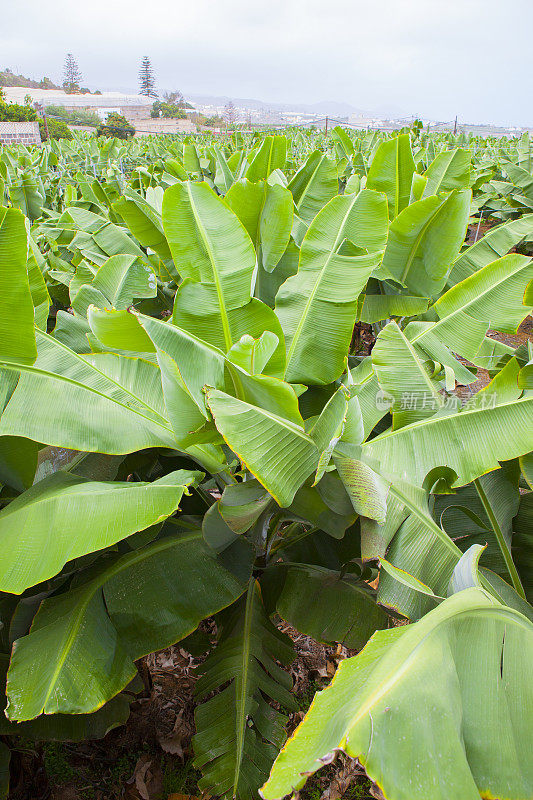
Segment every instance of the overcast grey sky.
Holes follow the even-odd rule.
[[[531,33],[533,29],[533,0],[260,0],[50,0],[0,0],[0,68],[7,66],[37,78],[45,74],[59,82],[66,51],[74,52],[89,88],[136,90],[139,61],[145,53],[151,58],[159,89],[179,88],[185,93],[248,97],[274,102],[346,101],[365,111],[385,106],[446,121],[458,114],[461,121],[533,125]]]

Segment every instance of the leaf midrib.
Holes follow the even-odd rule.
[[[187,191],[192,212],[195,220],[196,226],[208,255],[212,270],[215,287],[218,299],[226,349],[229,350],[233,343],[229,319],[225,305],[225,299],[222,285],[218,271],[214,254],[211,244],[197,210],[191,191],[191,183],[187,181]]]
[[[147,548],[142,549],[136,556],[126,563],[119,562],[105,570],[99,578],[87,585],[86,598],[82,602],[71,629],[55,670],[50,681],[50,686],[43,703],[43,709],[46,713],[46,707],[73,643],[78,633],[87,607],[98,590],[102,588],[106,581],[115,574],[145,558],[150,557],[155,553],[168,548],[179,542],[202,538],[200,533],[172,537],[172,541],[165,539],[160,542],[158,547],[150,548],[150,553],[146,556]],[[30,629],[32,633],[33,624]]]
[[[241,653],[241,676],[240,683],[237,679],[236,696],[236,722],[237,744],[237,756],[235,766],[233,784],[234,792],[236,796],[244,750],[245,733],[247,718],[245,714],[246,702],[246,697],[248,693],[250,673],[251,632],[252,628],[253,606],[255,595],[255,581],[251,580],[248,589],[242,638],[243,642]]]

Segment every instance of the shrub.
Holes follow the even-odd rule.
[[[102,123],[97,127],[96,134],[98,136],[105,136],[109,138],[129,139],[135,134],[135,129],[124,116],[117,113],[113,113],[108,116],[106,123]]]
[[[184,110],[178,104],[155,101],[152,106],[151,117],[154,118],[165,117],[163,118],[185,119],[187,116]]]
[[[0,121],[33,121],[37,119],[37,115],[34,109],[30,105],[10,104],[0,102]]]
[[[42,141],[46,141],[48,138],[53,139],[72,139],[73,135],[64,121],[47,118],[48,133],[47,137],[46,132],[45,123],[43,119],[39,119],[39,128]]]

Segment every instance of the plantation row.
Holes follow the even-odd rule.
[[[197,685],[195,764],[203,774],[199,787],[213,797],[274,800],[292,793],[341,750],[358,759],[389,800],[479,800],[479,796],[523,800],[533,795],[533,691],[529,671],[533,653],[533,346],[504,344],[499,334],[514,334],[533,307],[533,143],[529,140],[487,140],[406,130],[393,136],[335,130],[329,134],[235,135],[221,142],[212,136],[103,142],[83,136],[33,149],[0,148],[0,648],[6,688],[5,713],[0,716],[1,797],[8,794],[10,748],[23,739],[96,739],[126,720],[139,683],[135,660],[186,638],[208,617],[215,617],[218,641],[205,659]],[[363,652],[345,661],[285,746],[286,713],[295,707],[287,666],[295,655],[291,640],[275,626],[279,619],[321,642],[340,643]],[[363,328],[375,339],[369,353],[359,335]],[[487,379],[477,394],[471,390],[480,369]]]

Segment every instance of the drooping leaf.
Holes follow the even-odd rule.
[[[452,286],[460,282],[498,258],[503,256],[522,239],[529,234],[533,233],[533,214],[526,214],[520,218],[492,228],[482,237],[463,251],[454,261],[448,280],[448,286]]]
[[[59,572],[66,562],[85,554],[105,548],[136,532],[165,519],[177,510],[182,494],[203,474],[178,470],[152,483],[128,482],[103,482],[91,481],[66,472],[58,472],[39,482],[10,503],[0,514],[0,540],[5,551],[0,570],[0,591],[18,594]],[[77,535],[72,534],[73,524]]]
[[[34,366],[19,365],[22,372],[15,390],[0,420],[0,435],[17,435],[45,443],[84,451],[108,453],[124,453],[155,446],[174,447],[176,443],[162,400],[161,375],[157,366],[142,360],[106,354],[97,354],[84,357],[75,353],[60,342],[42,332],[36,332],[39,356]]]
[[[339,642],[350,648],[361,649],[375,631],[387,625],[388,617],[382,608],[377,605],[366,585],[359,583],[348,572],[343,578],[335,571],[309,565],[302,564],[288,568],[284,583],[276,604],[276,609],[280,616],[299,631],[311,636],[316,640],[328,643]]]
[[[315,444],[300,426],[275,414],[216,390],[210,390],[207,394],[207,402],[211,410],[217,427],[228,444],[244,464],[282,507],[290,506],[296,492],[318,464],[319,455]]]
[[[526,397],[492,407],[479,406],[445,416],[436,415],[405,426],[395,431],[386,431],[363,445],[363,453],[382,464],[385,469],[404,476],[421,487],[425,477],[434,467],[446,465],[458,474],[454,485],[458,486],[468,483],[492,469],[497,469],[500,461],[510,460],[533,449],[533,397]]]
[[[249,567],[244,559],[238,566],[243,576],[237,577],[221,565],[203,542],[200,530],[168,534],[140,549],[109,561],[88,575],[85,582],[69,592],[44,600],[36,616],[29,634],[16,641],[8,675],[8,700],[7,715],[11,720],[22,721],[32,719],[43,713],[91,713],[124,688],[137,672],[133,661],[146,654],[169,646],[194,631],[201,620],[233,602],[243,592]],[[169,591],[160,591],[163,584]]]
[[[414,347],[395,322],[390,322],[379,333],[372,351],[372,364],[381,388],[392,397],[393,430],[433,415],[443,404],[443,399],[439,392],[439,388],[425,364],[419,357]]]
[[[148,194],[145,199],[138,193],[128,188],[122,197],[113,204],[113,208],[124,220],[133,234],[142,246],[152,248],[164,261],[170,261],[172,256],[164,234],[161,218],[161,211],[156,209],[148,200]]]
[[[521,800],[533,791],[533,769],[529,755],[529,716],[533,703],[532,689],[524,666],[527,653],[533,656],[533,624],[514,610],[504,607],[478,589],[468,589],[449,598],[415,625],[376,633],[359,656],[343,661],[331,686],[317,696],[306,718],[276,760],[270,778],[260,792],[266,800],[274,800],[299,789],[308,777],[341,750],[358,759],[381,788],[387,800],[439,800],[446,794],[468,800],[476,800],[483,795]]]

